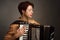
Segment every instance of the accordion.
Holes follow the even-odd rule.
[[[28,38],[29,36],[28,40],[54,40],[54,27],[49,25],[36,25],[30,24],[29,33]],[[35,32],[34,33],[34,31],[35,31]]]
[[[13,22],[16,24],[20,24],[21,25],[22,24],[23,25],[27,24],[28,25],[26,30],[26,34],[24,35],[23,36],[23,37],[17,39],[20,40],[54,40],[54,27],[49,25],[39,25],[33,24],[29,24],[26,22],[18,20],[18,21]],[[28,30],[28,31],[27,32],[27,30]],[[21,39],[22,38],[24,39]]]

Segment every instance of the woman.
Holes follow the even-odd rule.
[[[22,2],[18,5],[18,9],[21,15],[21,16],[18,20],[26,21],[26,22],[34,24],[41,25],[39,23],[32,19],[33,11],[34,5],[31,3],[27,1],[23,2]],[[4,40],[17,40],[17,38],[18,38],[24,34],[26,29],[26,27],[22,27],[21,29],[17,28],[20,26],[18,24],[14,24],[12,23],[9,28],[9,30],[6,35],[5,34]]]

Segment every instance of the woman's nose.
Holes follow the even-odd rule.
[[[31,12],[33,15],[33,10]]]

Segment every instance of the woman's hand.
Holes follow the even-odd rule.
[[[16,37],[20,37],[21,36],[25,33],[26,27],[24,25],[20,30],[20,27],[17,31]]]

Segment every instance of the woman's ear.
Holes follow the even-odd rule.
[[[23,15],[25,12],[23,9],[22,11]]]

